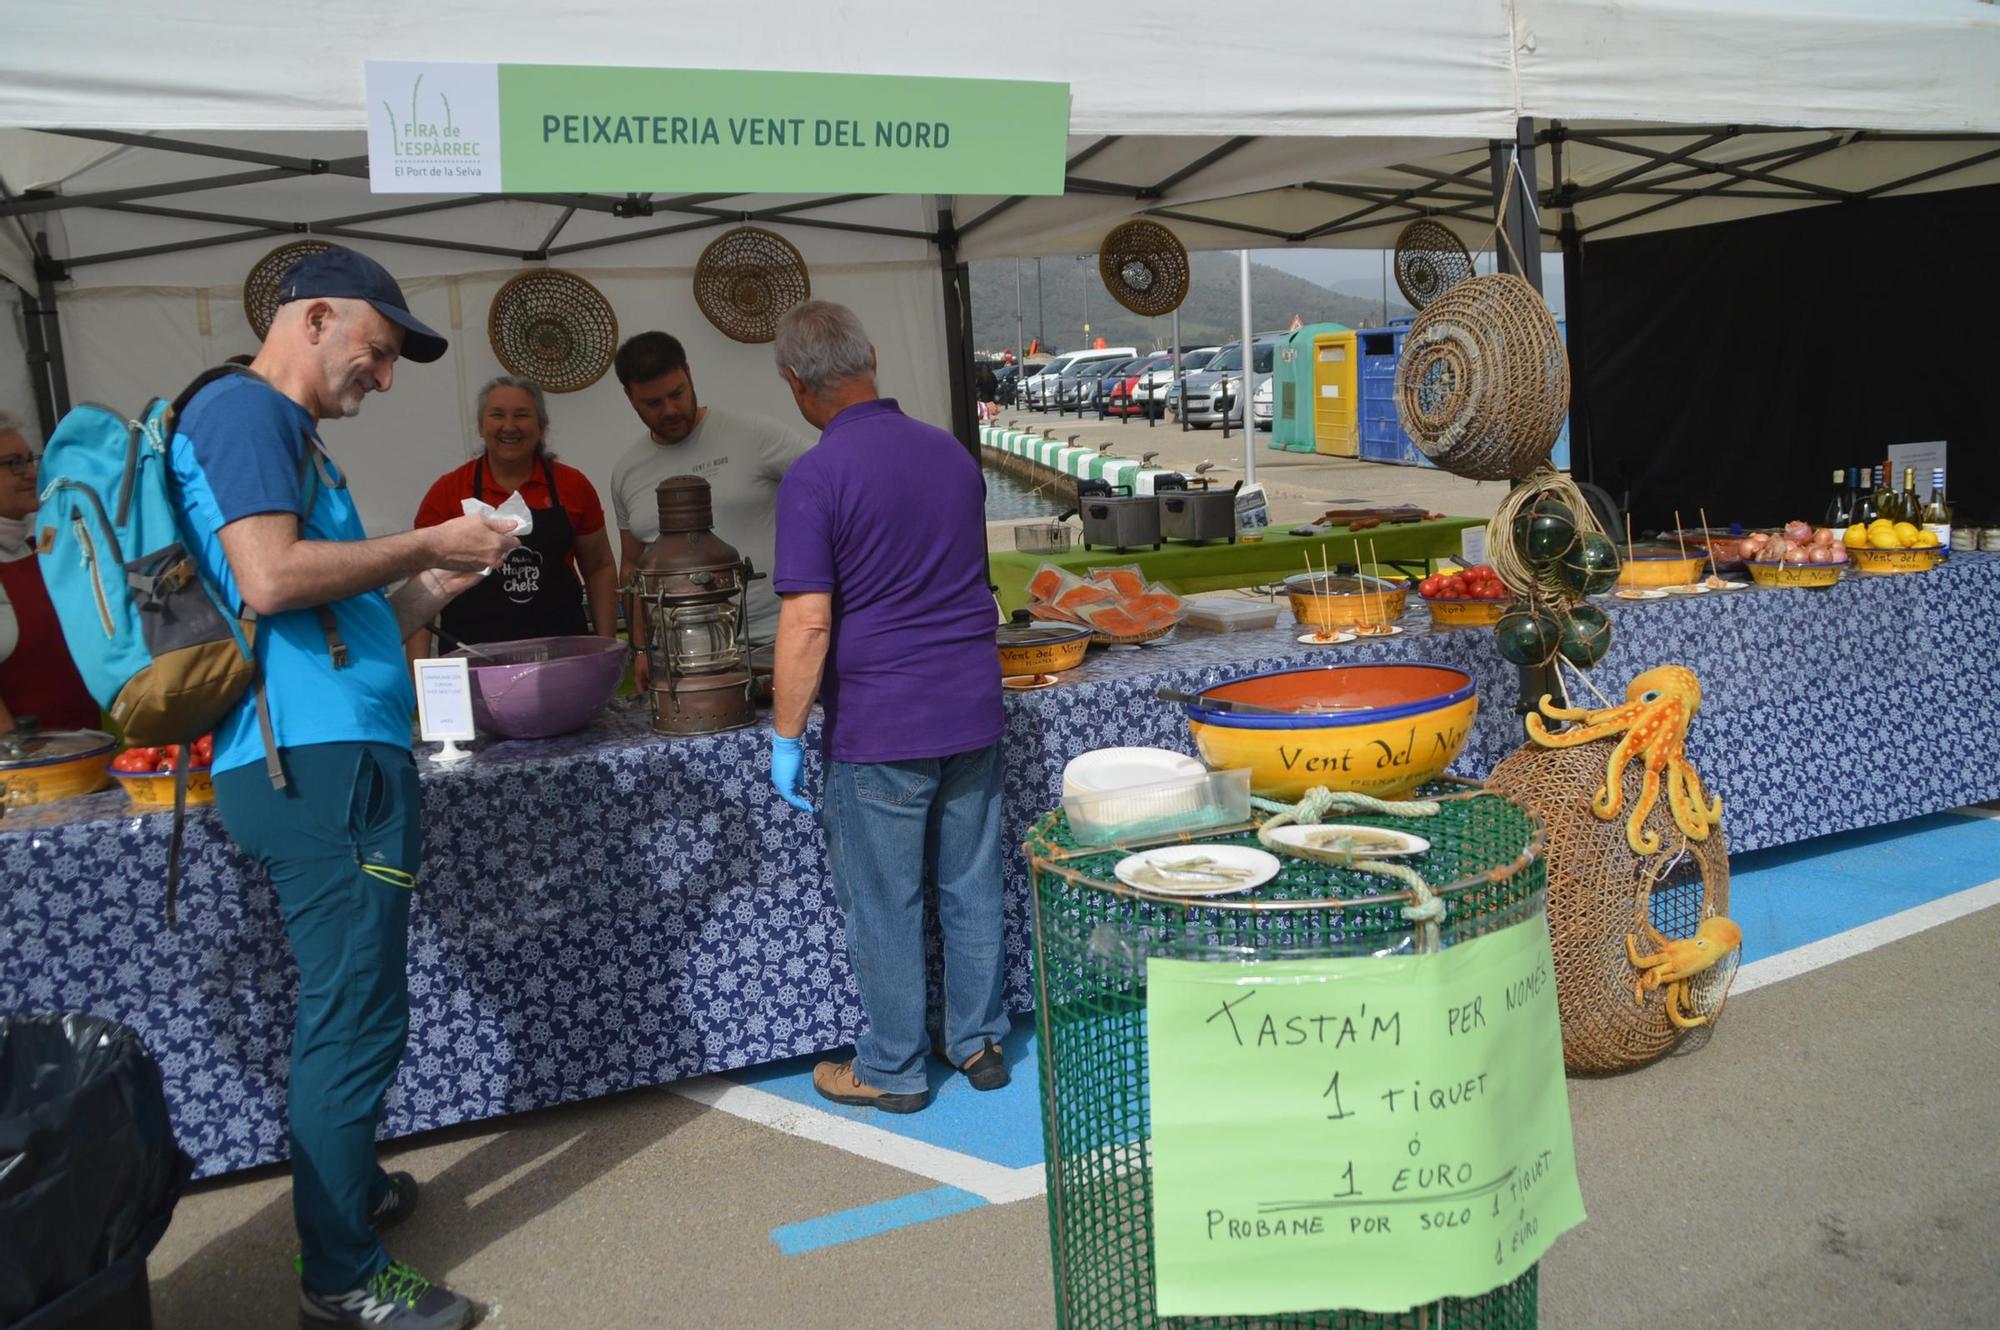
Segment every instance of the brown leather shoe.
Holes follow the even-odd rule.
[[[906,1114],[918,1112],[927,1107],[930,1097],[928,1091],[905,1093],[885,1091],[865,1084],[858,1079],[853,1060],[841,1063],[823,1062],[816,1065],[812,1078],[815,1090],[824,1098],[840,1104],[874,1108],[886,1112]]]

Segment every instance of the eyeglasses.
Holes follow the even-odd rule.
[[[17,473],[32,473],[38,467],[38,458],[32,455],[0,458],[0,468]]]

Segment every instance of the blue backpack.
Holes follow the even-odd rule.
[[[61,420],[42,453],[37,545],[43,576],[71,654],[86,686],[134,745],[184,745],[213,730],[253,688],[272,781],[280,789],[286,784],[255,659],[255,613],[234,614],[201,571],[184,531],[185,515],[174,485],[170,453],[176,419],[199,390],[223,376],[252,371],[232,365],[205,371],[170,404],[155,397],[135,420],[94,404],[79,405]],[[301,461],[302,509],[310,512],[325,451],[308,430]],[[177,762],[176,807],[167,909],[172,922],[188,763]],[[337,667],[347,654],[324,606],[320,617]]]

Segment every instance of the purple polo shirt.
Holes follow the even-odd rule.
[[[903,415],[894,399],[880,399],[848,407],[829,422],[818,443],[795,462],[779,486],[774,588],[780,595],[829,591],[833,597],[834,626],[819,695],[824,711],[824,751],[833,761],[868,763],[946,756],[982,748],[999,741],[1004,725],[996,636],[997,610],[988,584],[982,471],[965,447],[951,434]]]

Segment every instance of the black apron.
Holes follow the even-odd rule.
[[[462,643],[480,644],[552,636],[589,634],[590,630],[584,607],[582,585],[571,564],[576,534],[560,501],[552,465],[545,458],[541,464],[552,505],[530,510],[534,528],[490,575],[454,599],[443,611],[438,622],[444,631],[437,650],[450,651]],[[473,480],[474,497],[484,501],[484,457],[477,461]]]

